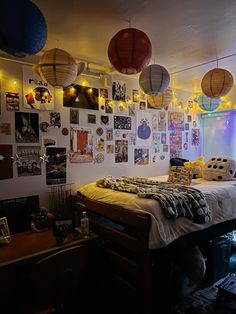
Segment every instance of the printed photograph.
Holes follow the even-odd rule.
[[[49,185],[65,184],[66,182],[66,159],[67,157],[66,152],[66,148],[51,147],[47,147],[46,150],[46,156],[50,156],[48,158],[48,162],[46,162],[46,184]]]
[[[39,143],[39,120],[38,115],[39,114],[35,113],[15,112],[15,133],[16,143]]]
[[[55,146],[57,146],[57,137],[55,136],[42,136],[42,147]]]
[[[113,112],[113,104],[111,100],[107,99],[105,101],[105,113],[109,113],[112,114]]]
[[[50,126],[56,128],[60,128],[61,126],[61,121],[60,112],[50,112]]]
[[[132,98],[133,102],[139,102],[140,98],[139,91],[137,90],[132,90]]]
[[[126,83],[122,81],[113,81],[112,86],[112,99],[115,100],[121,101],[125,101],[126,97]]]
[[[10,92],[6,92],[6,110],[11,111],[19,111],[19,93]]]
[[[114,144],[107,144],[106,146],[106,150],[107,154],[113,154],[114,152]]]
[[[70,109],[70,124],[79,124],[79,112],[78,110]]]
[[[134,163],[137,165],[148,165],[149,163],[149,149],[137,148],[135,148],[134,151]]]
[[[88,114],[88,123],[95,124],[96,124],[96,115],[90,114]]]
[[[114,129],[120,129],[131,130],[131,119],[130,117],[120,116],[114,116]]]
[[[7,219],[6,217],[2,217],[1,219],[0,217],[0,241],[6,239],[8,239],[9,241],[10,237],[10,233],[8,224]]]
[[[106,131],[106,140],[108,141],[112,141],[113,139],[113,129],[111,128],[107,128]]]
[[[115,143],[115,162],[117,163],[124,162],[128,162],[128,141],[126,140],[116,140]]]
[[[17,164],[17,172],[19,177],[22,176],[26,176],[41,175],[41,162],[40,157],[41,147],[39,146],[17,146],[17,153],[21,162]]]
[[[168,112],[168,130],[173,131],[184,131],[184,113],[180,112]]]
[[[93,136],[92,129],[88,128],[79,128],[71,127],[70,132],[70,162],[79,163],[86,163],[93,162]]]
[[[104,88],[100,88],[100,97],[102,97],[104,99],[108,99],[108,89]]]

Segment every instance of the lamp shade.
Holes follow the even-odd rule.
[[[147,98],[148,103],[148,107],[158,109],[163,109],[161,108],[168,109],[168,107],[171,103],[173,95],[172,89],[169,87],[162,93],[157,94],[159,95],[148,95]]]
[[[163,66],[155,64],[152,64],[147,67],[143,70],[142,71],[139,77],[139,85],[143,92],[149,95],[156,95],[161,92],[164,92],[167,88],[169,84],[170,80],[170,76],[168,72]]]
[[[44,17],[38,7],[32,2],[28,0],[5,0],[1,2],[0,19],[0,49],[9,54],[18,57],[24,57],[35,54],[41,50],[44,46],[46,42],[47,36],[47,26]]]
[[[140,72],[143,68],[149,64],[151,57],[152,52],[152,48],[150,40],[147,35],[143,32],[137,29],[133,28],[127,28],[121,30],[117,33],[114,36],[111,40],[108,47],[108,56],[111,63],[118,72],[125,74],[135,74]]]
[[[196,101],[201,109],[207,111],[212,111],[216,110],[219,106],[221,101],[219,98],[212,98],[208,97],[204,94],[201,94],[196,100]]]
[[[202,80],[201,85],[202,90],[205,95],[211,98],[218,98],[225,95],[230,91],[232,87],[234,82],[233,77],[230,72],[224,69],[219,68],[215,68],[207,72],[204,76]]]
[[[77,64],[74,58],[70,54],[63,50],[58,48],[54,48],[49,50],[44,53],[40,59],[38,64],[33,68],[42,78],[44,80],[54,87],[65,87],[73,83],[76,79],[79,74],[84,70],[85,64],[82,62]]]

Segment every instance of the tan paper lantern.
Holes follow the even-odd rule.
[[[161,109],[163,108],[167,110],[169,105],[170,105],[172,100],[173,94],[172,90],[169,86],[163,93],[159,93],[158,95],[153,95],[155,96],[149,95],[147,96],[148,106],[151,108],[157,109]]]
[[[32,67],[34,71],[41,76],[41,78],[51,85],[55,87],[65,87],[71,84],[75,81],[77,77],[85,68],[85,64],[81,61],[78,65],[74,58],[70,54],[63,50],[57,48],[53,48],[53,49],[46,51],[41,57],[38,64]]]
[[[230,91],[233,86],[234,81],[233,78],[232,74],[228,71],[224,69],[219,68],[215,68],[207,72],[204,76],[202,80],[201,85],[202,90],[205,95],[211,98],[220,98],[220,97],[225,95]]]
[[[170,80],[170,76],[168,72],[163,66],[156,64],[152,64],[147,67],[143,70],[142,71],[139,77],[139,85],[143,92],[149,95],[156,95],[161,92],[164,92],[167,88],[169,84]]]

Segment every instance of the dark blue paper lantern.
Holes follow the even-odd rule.
[[[47,27],[45,19],[43,15],[39,9],[35,4],[28,0],[5,0],[1,2],[0,19],[0,49],[9,54],[18,57],[24,57],[35,54],[41,50],[44,46],[47,38]]]

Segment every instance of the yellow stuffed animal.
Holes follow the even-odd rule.
[[[192,170],[193,176],[193,178],[201,178],[202,176],[203,168],[205,164],[204,158],[203,156],[199,156],[195,161],[190,162],[186,162],[184,163],[184,167],[189,168],[193,169]]]

